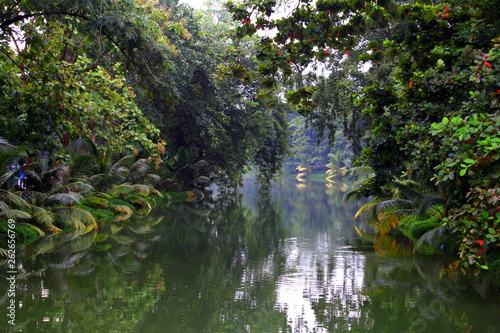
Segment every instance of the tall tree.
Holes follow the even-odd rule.
[[[253,35],[258,30],[276,31],[274,35],[263,33],[258,46],[263,64],[260,71],[267,76],[266,81],[271,88],[283,75],[288,76],[328,57],[333,53],[343,54],[358,50],[364,51],[359,59],[386,73],[385,77],[380,76],[362,89],[357,102],[363,108],[362,112],[371,124],[370,140],[359,161],[372,167],[376,174],[364,187],[366,194],[380,194],[384,185],[395,177],[411,177],[432,185],[437,184],[444,194],[455,198],[459,208],[449,221],[451,229],[464,236],[460,252],[461,264],[465,267],[484,264],[484,254],[499,237],[495,227],[500,221],[500,215],[496,208],[500,199],[498,192],[499,145],[500,137],[494,125],[499,117],[498,70],[496,63],[499,45],[500,24],[498,20],[499,2],[495,0],[469,2],[457,0],[443,2],[426,0],[406,1],[381,0],[377,1],[348,1],[320,0],[314,3],[307,0],[298,0],[286,16],[276,16],[276,2],[268,0],[228,4],[235,20],[241,23],[236,32],[237,36]],[[314,113],[313,88],[305,85],[287,94],[288,99],[304,113]],[[392,70],[383,69],[391,64]]]
[[[70,140],[81,137],[87,137],[118,151],[125,146],[132,148],[144,148],[153,156],[161,151],[162,142],[156,143],[159,132],[143,115],[135,103],[133,89],[125,83],[125,77],[145,80],[147,77],[149,86],[168,86],[168,80],[160,80],[154,73],[169,73],[167,57],[173,50],[173,46],[161,34],[162,28],[168,25],[168,15],[150,4],[132,1],[118,3],[114,2],[92,1],[77,3],[65,1],[48,2],[32,0],[23,2],[9,1],[3,3],[2,8],[4,20],[0,23],[1,53],[1,65],[5,69],[2,88],[3,95],[0,122],[10,131],[5,136],[15,143],[27,143],[32,154],[37,150],[48,150],[55,153],[60,147],[68,144]]]
[[[195,159],[207,161],[205,175],[222,185],[234,186],[240,183],[242,175],[252,165],[256,165],[260,172],[262,184],[269,186],[270,180],[280,171],[282,158],[287,152],[285,108],[278,103],[270,107],[262,101],[254,99],[261,87],[259,83],[250,80],[256,68],[254,40],[250,39],[235,41],[229,34],[234,25],[229,14],[219,2],[210,2],[208,7],[198,14],[185,5],[178,4],[174,1],[165,1],[161,4],[169,7],[174,19],[180,22],[189,30],[189,39],[170,36],[170,31],[165,31],[166,36],[176,45],[177,55],[173,62],[177,69],[176,86],[178,97],[175,103],[169,103],[162,95],[155,95],[153,105],[145,98],[141,104],[150,120],[154,118],[168,144],[166,148],[169,155],[174,156],[182,147],[187,148]],[[237,51],[236,43],[244,44],[245,51],[239,54],[236,62],[233,57]],[[238,70],[245,75],[238,77],[228,75]],[[247,68],[248,72],[244,72],[243,68]]]

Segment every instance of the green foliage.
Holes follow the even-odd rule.
[[[28,225],[24,224],[16,224],[15,230],[16,236],[16,245],[17,247],[29,244],[39,239],[42,235],[37,231],[33,228]],[[7,233],[9,229],[8,225],[7,220],[0,219],[0,248],[4,249],[8,248],[7,239]]]
[[[73,139],[83,137],[104,143],[119,153],[125,148],[129,150],[140,148],[147,150],[150,154],[157,155],[155,142],[158,138],[159,131],[144,117],[134,101],[135,96],[132,88],[126,86],[124,77],[113,70],[100,67],[84,54],[76,53],[71,60],[67,59],[68,45],[75,43],[75,33],[69,36],[63,25],[58,22],[47,23],[33,22],[46,36],[46,43],[42,46],[36,42],[36,37],[27,40],[25,49],[13,55],[0,54],[0,62],[6,71],[10,72],[10,86],[3,86],[2,91],[3,97],[0,107],[8,112],[2,112],[0,119],[2,126],[10,129],[7,139],[16,144],[27,144],[29,152],[48,151],[54,156]],[[38,33],[31,28],[23,32],[30,35]]]
[[[126,206],[132,210],[136,210],[135,206],[132,204],[120,199],[115,198],[110,200],[109,199],[109,204],[115,206]]]
[[[423,220],[417,218],[415,216],[405,219],[399,226],[399,228],[406,231],[406,234],[408,234],[412,240],[416,241],[427,232],[435,228],[440,226],[442,223],[438,217],[433,216],[427,219]]]
[[[187,192],[181,191],[177,192],[167,192],[166,194],[170,199],[173,202],[183,202],[187,201],[188,197],[188,196]]]
[[[402,174],[409,179],[415,179],[429,187],[436,186],[441,198],[454,198],[456,210],[448,210],[443,220],[450,232],[459,234],[462,241],[460,252],[460,267],[485,267],[485,254],[498,240],[496,229],[499,220],[498,203],[499,138],[498,134],[499,108],[498,75],[500,68],[497,64],[500,44],[497,1],[486,1],[465,2],[452,0],[445,3],[422,1],[402,3],[393,0],[375,4],[369,1],[318,1],[315,5],[303,0],[285,17],[263,15],[267,11],[275,12],[276,4],[272,0],[241,4],[228,3],[234,19],[242,23],[235,33],[240,36],[254,34],[257,29],[278,29],[274,38],[262,37],[259,44],[265,66],[260,67],[263,75],[270,77],[289,76],[296,71],[281,59],[293,55],[292,63],[305,66],[326,58],[337,59],[343,54],[359,52],[359,60],[370,66],[364,80],[347,77],[346,83],[359,83],[350,89],[359,96],[354,106],[360,108],[369,130],[367,145],[357,163],[371,167],[375,173],[374,177],[364,182],[361,194],[386,197],[386,185]],[[293,102],[315,117],[315,108],[312,98],[298,91],[287,95]],[[333,113],[329,116],[341,121],[342,117]],[[251,22],[256,12],[258,23]]]

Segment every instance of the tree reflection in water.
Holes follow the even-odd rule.
[[[148,216],[126,222],[110,223],[80,238],[70,234],[60,238],[48,239],[27,249],[27,258],[22,258],[16,300],[18,307],[17,328],[8,327],[5,321],[0,323],[2,331],[17,330],[50,332],[292,332],[466,332],[472,328],[476,331],[494,332],[497,325],[491,326],[491,318],[500,311],[498,289],[485,279],[467,280],[461,276],[439,281],[438,275],[447,262],[428,257],[380,256],[374,249],[387,253],[395,246],[389,238],[375,245],[358,237],[352,217],[360,204],[341,202],[346,184],[331,185],[303,182],[304,186],[296,187],[294,183],[276,186],[270,195],[260,196],[251,185],[237,193],[199,202],[158,208]]]

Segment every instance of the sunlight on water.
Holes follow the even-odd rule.
[[[286,271],[290,272],[279,279],[277,289],[277,301],[278,309],[286,311],[289,325],[294,328],[294,332],[306,332],[316,327],[316,332],[327,332],[326,328],[321,329],[318,325],[317,315],[313,307],[320,302],[327,303],[335,303],[339,305],[329,313],[322,314],[340,318],[355,318],[359,319],[363,316],[360,307],[362,302],[369,298],[362,295],[355,297],[361,293],[363,286],[363,269],[365,261],[365,257],[340,247],[336,249],[339,253],[333,252],[330,234],[320,234],[313,242],[309,243],[303,240],[299,242],[296,238],[288,240],[286,245],[289,256]]]

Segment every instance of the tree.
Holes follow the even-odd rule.
[[[43,149],[52,152],[51,157],[61,158],[55,153],[74,139],[82,137],[90,139],[119,152],[124,148],[132,149],[143,148],[148,154],[158,157],[162,150],[163,142],[157,141],[159,132],[142,114],[135,102],[133,88],[126,84],[124,75],[133,72],[136,82],[139,77],[157,78],[150,73],[163,73],[167,71],[165,56],[172,48],[160,33],[160,24],[167,24],[167,17],[147,3],[126,2],[121,6],[113,2],[84,3],[76,4],[62,1],[50,2],[32,1],[5,3],[2,7],[5,19],[0,26],[1,50],[1,65],[3,70],[2,101],[0,119],[1,125],[10,129],[7,138],[14,143],[27,143],[31,154]],[[165,84],[165,80],[155,80],[156,86]],[[6,43],[10,40],[13,48]]]
[[[313,4],[308,1],[299,1],[287,16],[275,18],[276,1],[264,1],[228,5],[234,19],[242,23],[236,30],[237,36],[252,35],[259,29],[278,29],[273,37],[260,37],[259,48],[263,65],[259,68],[273,87],[280,76],[288,76],[334,54],[343,54],[362,49],[360,60],[371,65],[371,71],[383,69],[387,77],[378,76],[361,90],[356,103],[362,107],[362,112],[371,124],[370,139],[357,163],[372,166],[376,177],[364,184],[365,194],[380,194],[384,185],[403,174],[432,186],[436,185],[448,196],[453,196],[461,203],[450,221],[451,230],[465,236],[459,255],[464,268],[473,265],[483,266],[485,255],[498,239],[496,231],[500,216],[493,206],[498,205],[498,177],[494,170],[498,170],[499,160],[498,132],[491,127],[499,115],[498,102],[497,59],[499,43],[498,1],[488,0],[470,3],[457,0],[444,3],[432,1],[340,1],[322,0]],[[312,97],[313,87],[301,86],[286,96],[304,113],[313,113],[316,107]],[[480,202],[480,198],[486,199],[488,203]]]
[[[241,183],[242,175],[252,164],[257,167],[261,175],[261,183],[268,185],[270,181],[280,170],[283,157],[287,154],[286,121],[284,115],[287,109],[282,103],[269,104],[255,98],[262,86],[257,82],[250,80],[256,70],[254,39],[235,41],[229,34],[234,24],[230,19],[229,13],[217,2],[211,2],[201,16],[184,6],[172,1],[162,1],[161,4],[169,7],[172,17],[183,23],[191,35],[188,39],[172,36],[169,30],[164,31],[165,35],[176,47],[178,53],[173,62],[177,70],[176,91],[179,97],[172,103],[160,94],[151,99],[138,90],[139,103],[145,114],[157,124],[161,131],[162,138],[167,142],[166,150],[169,159],[173,159],[183,148],[188,151],[193,163],[202,159],[207,165],[198,176],[207,177],[212,181],[224,186],[234,187]],[[248,68],[244,75],[235,77],[229,75],[238,71],[243,72],[243,68]],[[238,50],[237,43],[243,48],[236,61],[233,57]]]

